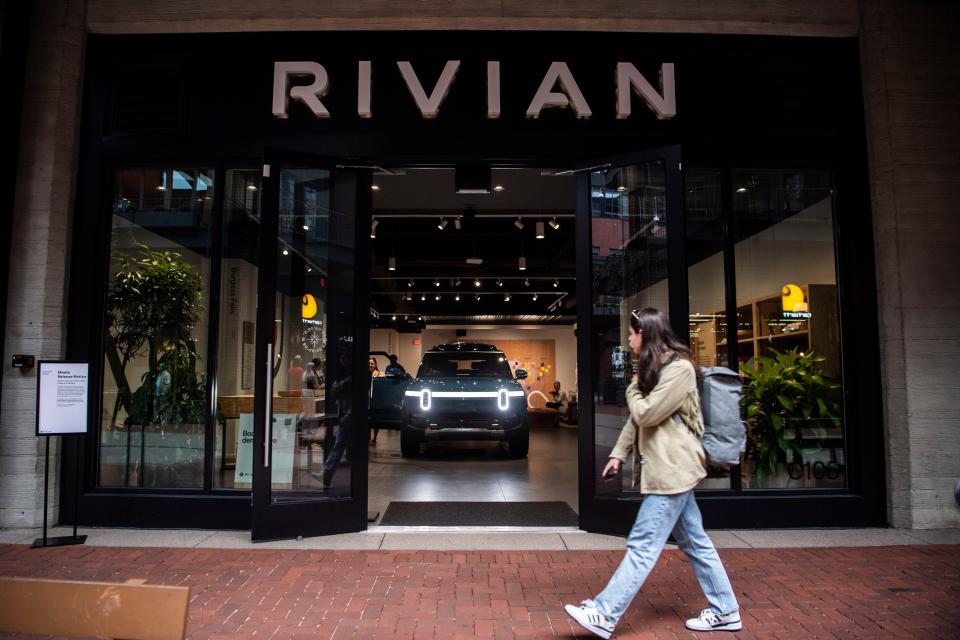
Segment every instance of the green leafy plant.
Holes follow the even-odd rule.
[[[828,423],[836,427],[841,427],[840,410],[833,398],[840,386],[829,379],[818,365],[825,361],[824,357],[815,355],[812,351],[800,352],[797,347],[787,352],[771,351],[773,355],[757,357],[755,369],[744,365],[741,369],[745,377],[741,400],[745,418],[749,425],[748,456],[756,461],[754,480],[759,487],[766,473],[776,473],[778,463],[786,461],[791,453],[792,463],[803,465],[803,430],[807,429],[815,435],[819,447],[826,435],[824,424]]]
[[[198,357],[191,334],[202,313],[201,295],[202,279],[179,253],[151,250],[141,244],[137,255],[122,255],[117,258],[118,267],[107,288],[107,359],[119,386],[113,421],[121,407],[125,408],[129,424],[203,424],[206,408],[206,386],[203,374],[197,372]],[[126,369],[129,363],[146,353],[147,368],[136,391],[131,392],[126,383]]]

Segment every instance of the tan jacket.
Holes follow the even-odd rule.
[[[626,395],[631,417],[624,426],[610,457],[625,463],[631,452],[635,452],[633,474],[634,487],[639,477],[641,493],[670,495],[692,490],[706,475],[706,457],[698,436],[703,434],[703,421],[693,365],[687,360],[679,359],[662,366],[657,384],[648,396],[643,396],[636,383],[627,386]],[[684,424],[678,424],[671,416],[678,411]]]

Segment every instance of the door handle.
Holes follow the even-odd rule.
[[[270,447],[272,439],[272,406],[273,362],[273,344],[268,342],[267,347],[265,394],[266,392],[265,405],[264,467],[269,469],[270,463]]]

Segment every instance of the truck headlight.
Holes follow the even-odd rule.
[[[422,411],[427,411],[430,409],[432,401],[432,395],[430,389],[425,389],[418,391],[405,391],[405,397],[415,397],[419,398],[419,406]]]

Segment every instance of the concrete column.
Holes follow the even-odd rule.
[[[73,215],[85,36],[86,0],[47,0],[33,3],[23,97],[23,106],[11,240],[10,269],[3,365],[8,367],[12,354],[32,354],[40,358],[57,359],[65,352],[65,331],[72,221]],[[24,372],[8,370],[4,376],[0,407],[0,527],[37,526],[42,522],[43,486],[43,442],[35,436],[36,368]],[[58,457],[51,455],[51,522],[55,522]]]
[[[960,198],[960,44],[960,7],[956,3],[915,0],[860,0],[861,48],[878,289],[889,515],[892,526],[912,528],[960,527],[960,511],[953,498],[953,486],[960,474],[960,405],[956,398],[960,382],[960,220],[957,209]]]

